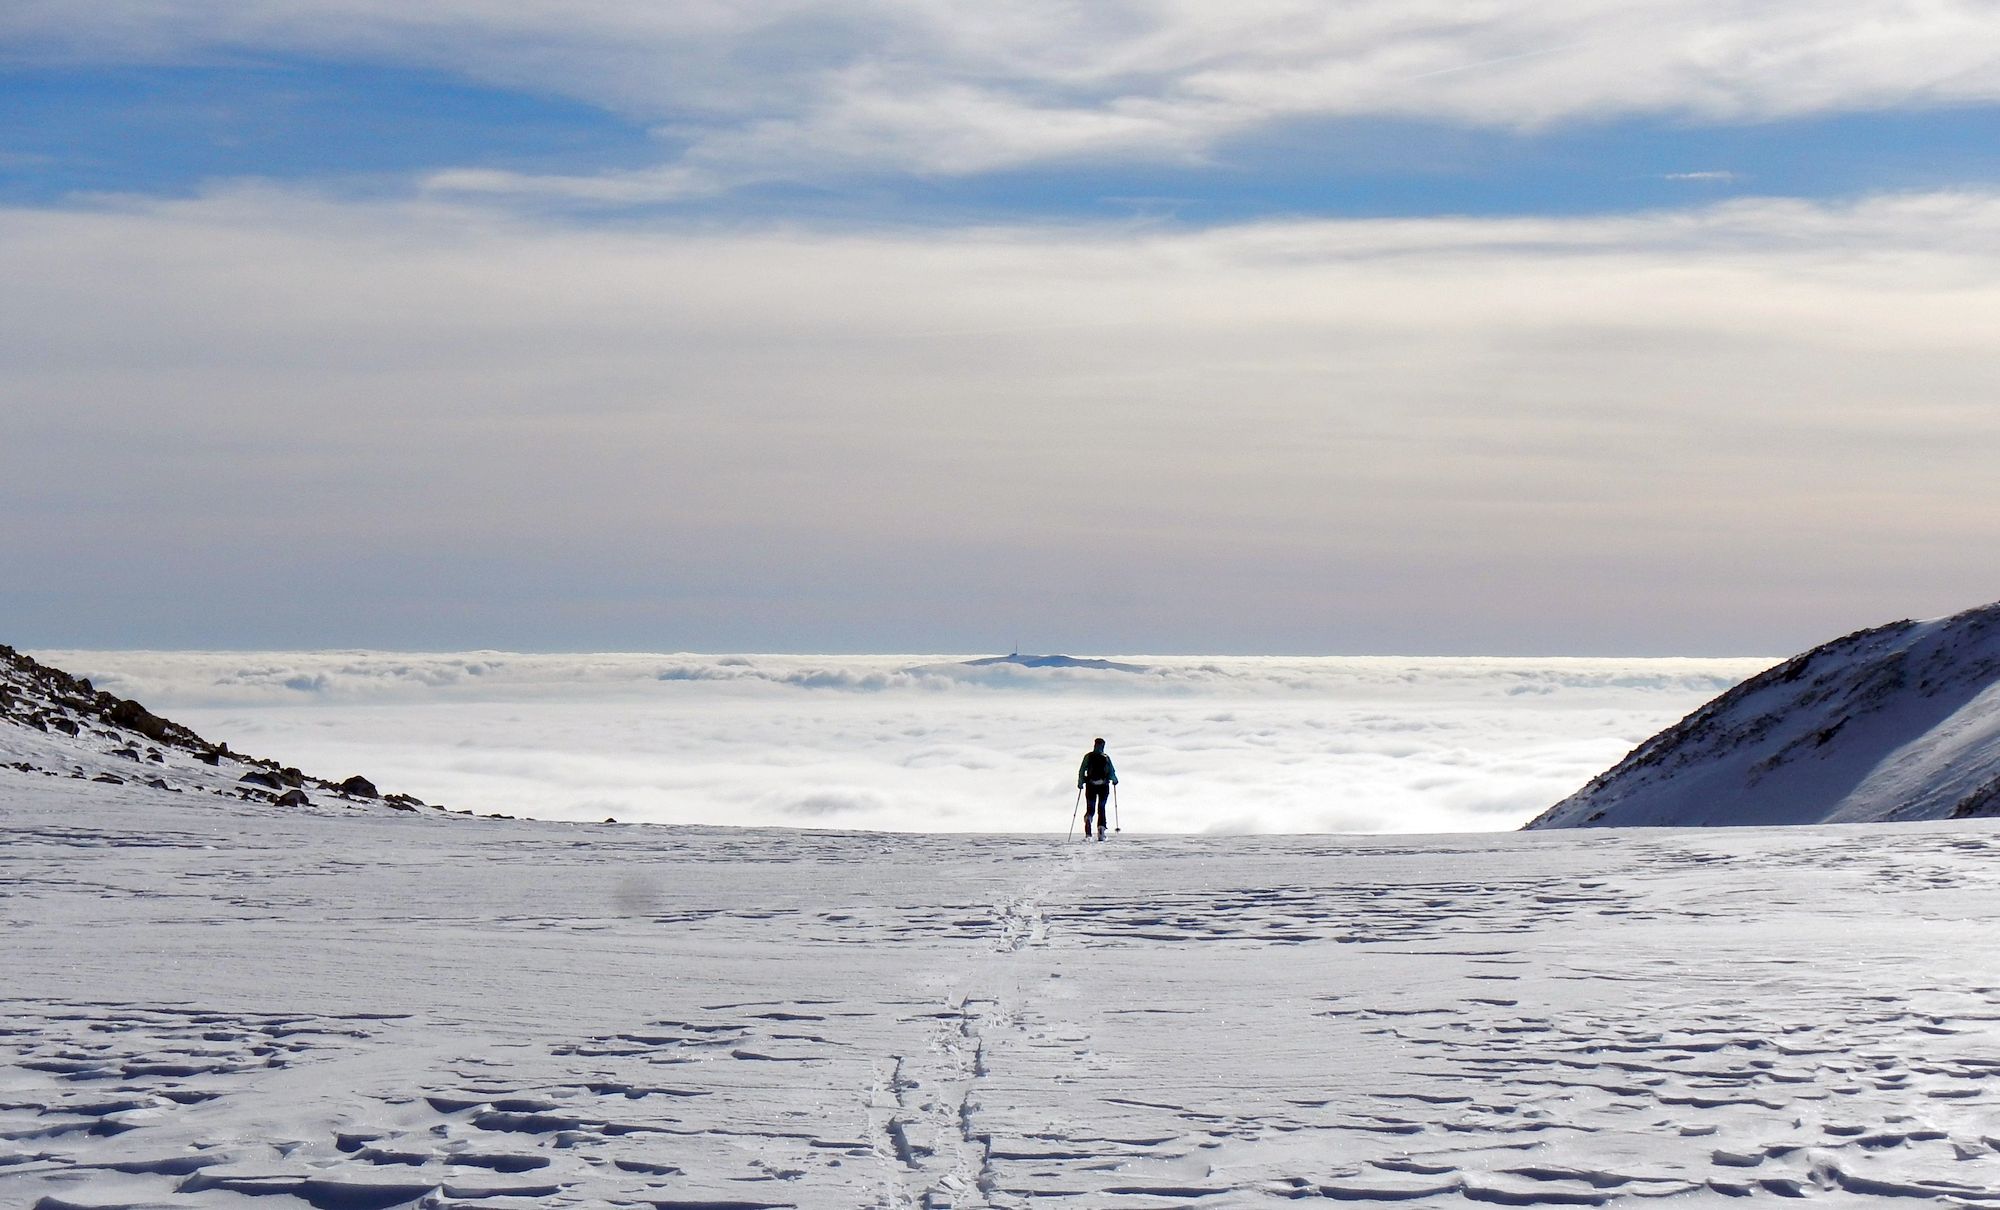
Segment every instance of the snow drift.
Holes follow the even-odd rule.
[[[1743,683],[1638,747],[1623,761],[1530,823],[1528,827],[1753,825],[1943,819],[2000,815],[2000,603],[1934,621],[1903,621],[1858,632],[1811,650]]]

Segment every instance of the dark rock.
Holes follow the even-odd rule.
[[[56,730],[73,737],[77,736],[80,731],[79,725],[74,720],[64,717],[58,717],[49,720],[49,726]]]
[[[134,748],[126,747],[112,751],[111,755],[118,757],[135,761],[140,760],[140,753]]]
[[[285,785],[296,788],[304,787],[305,777],[296,767],[283,767],[277,771],[278,780]]]
[[[619,822],[614,817],[607,817],[603,822],[607,824],[615,824]]]
[[[276,799],[276,805],[292,807],[310,805],[310,800],[301,789],[294,788],[288,790]]]
[[[240,776],[239,782],[260,786],[273,790],[282,789],[282,782],[273,774],[262,771],[253,771]]]
[[[1994,814],[1996,807],[2000,807],[2000,778],[1996,778],[1963,798],[1956,804],[1949,817],[1955,819],[1978,817]]]
[[[154,763],[165,763],[165,756],[159,751],[155,749],[147,751],[146,758],[147,760]]]
[[[195,754],[195,759],[210,766],[219,766],[221,759],[220,753],[215,751],[202,751]]]
[[[125,784],[125,780],[109,773],[102,773],[91,779],[96,782],[109,784],[120,785]]]
[[[164,720],[152,714],[136,701],[116,699],[105,713],[106,720],[116,726],[139,733],[156,742],[165,742],[169,735],[169,724]]]
[[[155,777],[149,780],[147,783],[148,787],[158,790],[167,790],[171,788],[164,779]]]
[[[399,811],[408,812],[415,812],[419,809],[414,805],[404,802],[392,802],[387,803],[391,808]]]
[[[337,788],[341,793],[354,797],[373,799],[380,796],[376,786],[363,776],[355,775],[340,783]]]

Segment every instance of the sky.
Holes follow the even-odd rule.
[[[1939,615],[2000,597],[2000,513],[1990,507],[2000,414],[2000,13],[1989,0],[1457,2],[760,2],[24,0],[0,12],[0,560],[0,642],[40,648],[1094,652],[1771,656],[1890,619]]]

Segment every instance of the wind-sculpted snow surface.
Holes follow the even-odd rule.
[[[1904,621],[1849,635],[1794,658],[1744,683],[1637,748],[1624,761],[1534,820],[1529,827],[1722,825],[1964,818],[2000,814],[2000,604],[1929,622]]]
[[[0,1055],[0,1204],[40,1210],[195,1207],[805,1207],[1254,1206],[1302,1199],[1415,1205],[1677,1205],[1812,1196],[1830,1204],[1976,1206],[2000,1202],[2000,953],[1996,839],[1982,823],[1706,832],[1570,832],[1431,838],[1156,838],[1070,845],[1049,837],[910,837],[467,820],[418,813],[331,816],[0,771]]]

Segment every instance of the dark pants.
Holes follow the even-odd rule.
[[[1107,829],[1109,817],[1107,807],[1107,801],[1110,794],[1110,787],[1108,783],[1091,782],[1085,787],[1086,805],[1084,820],[1084,829],[1086,836],[1091,834],[1093,817],[1096,822],[1097,834],[1101,837]]]

